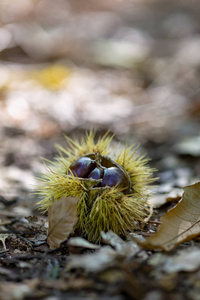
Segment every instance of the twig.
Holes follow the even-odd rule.
[[[2,254],[11,250],[7,249],[3,249],[5,250],[0,251],[0,254]]]
[[[162,223],[159,221],[149,220],[148,223],[157,224],[155,225],[160,225]]]
[[[31,232],[27,232],[29,231],[25,232],[27,231],[23,232],[14,230],[0,230],[0,234],[10,234],[25,235],[34,235],[41,232],[37,231],[34,232],[33,231]]]
[[[144,233],[146,232],[140,234],[144,237],[150,237],[155,233]]]

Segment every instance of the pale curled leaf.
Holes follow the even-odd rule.
[[[161,225],[157,232],[151,237],[147,239],[143,242],[139,242],[140,245],[150,249],[154,249],[156,248],[164,250],[169,251],[179,244],[192,239],[200,234],[200,182],[183,188],[184,192],[182,199],[175,207],[166,213],[166,215],[161,218]]]
[[[62,198],[58,201],[54,202],[52,206],[50,207],[48,215],[49,226],[48,231],[48,235],[47,242],[51,249],[54,249],[59,247],[61,243],[65,241],[73,230],[73,228],[77,221],[77,206],[78,198],[68,197],[64,198]]]
[[[68,242],[68,246],[77,247],[88,249],[97,250],[95,249],[100,249],[100,245],[93,244],[84,239],[85,238],[79,237],[74,237],[70,238]]]

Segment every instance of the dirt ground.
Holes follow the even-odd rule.
[[[149,165],[157,170],[154,175],[158,177],[152,200],[154,207],[152,216],[143,229],[133,232],[140,238],[146,238],[153,235],[160,225],[160,218],[181,199],[184,187],[200,181],[200,22],[199,18],[200,2],[196,0],[189,1],[129,0],[76,1],[66,0],[20,0],[16,1],[0,0],[0,7],[0,222],[0,300],[20,300],[43,299],[47,300],[68,299],[85,299],[122,300],[126,299],[161,300],[200,299],[200,249],[198,236],[177,246],[168,252],[155,249],[149,250],[138,245],[130,234],[125,241],[112,232],[104,233],[104,242],[100,245],[94,245],[79,237],[64,243],[60,248],[51,250],[47,243],[47,214],[42,215],[37,206],[38,196],[33,193],[34,185],[38,184],[37,175],[46,169],[40,158],[53,159],[56,154],[54,145],[58,143],[66,147],[65,135],[80,138],[93,127],[100,137],[108,131],[115,134],[113,148],[118,141],[123,145],[135,143],[140,145],[139,152],[151,158]]]

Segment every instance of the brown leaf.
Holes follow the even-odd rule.
[[[59,247],[61,243],[65,241],[69,236],[72,232],[74,226],[77,221],[77,207],[76,205],[78,201],[78,198],[68,197],[60,199],[60,200],[53,203],[49,210],[48,217],[49,225],[47,242],[51,249],[54,249]]]
[[[154,249],[156,248],[168,251],[172,249],[179,244],[192,239],[200,234],[200,182],[183,188],[184,192],[182,199],[175,207],[166,213],[166,215],[161,218],[161,225],[157,232],[151,237],[147,239],[143,242],[139,242],[140,245],[150,249]]]

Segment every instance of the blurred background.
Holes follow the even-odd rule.
[[[43,169],[39,156],[51,159],[55,154],[54,144],[58,142],[65,146],[64,134],[82,136],[85,130],[96,129],[98,135],[108,130],[116,134],[116,141],[140,144],[142,151],[152,158],[151,165],[158,169],[160,193],[168,193],[173,188],[179,188],[199,178],[200,172],[200,23],[199,15],[200,4],[198,0],[185,1],[159,0],[56,0],[20,0],[16,1],[0,0],[0,169],[0,198],[15,202],[17,196],[25,200],[36,197],[27,194],[32,184],[36,184],[35,175]]]

